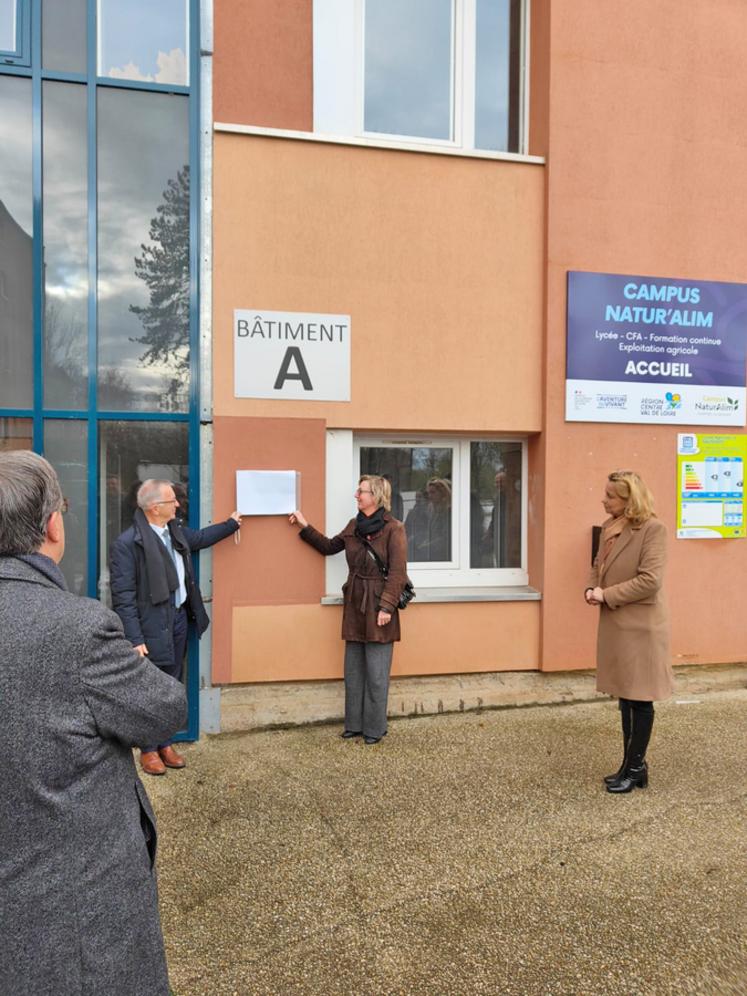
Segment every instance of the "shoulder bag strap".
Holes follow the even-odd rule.
[[[386,579],[388,575],[388,569],[380,557],[373,548],[368,540],[364,540],[368,552],[377,565],[383,577]]]

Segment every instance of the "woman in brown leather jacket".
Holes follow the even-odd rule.
[[[389,482],[381,476],[363,475],[355,494],[359,512],[336,537],[328,538],[310,526],[299,509],[290,516],[290,523],[302,526],[299,536],[326,557],[345,550],[349,572],[343,591],[342,638],[346,641],[344,665],[345,693],[345,727],[342,737],[348,739],[363,735],[365,744],[376,744],[387,732],[387,702],[393,643],[400,640],[398,600],[407,580],[407,539],[403,524],[391,515],[391,488]],[[373,549],[387,568],[387,578],[383,576],[368,547]]]

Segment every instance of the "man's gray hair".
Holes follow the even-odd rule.
[[[29,450],[0,451],[0,555],[8,556],[34,554],[46,540],[48,520],[52,514],[61,510],[63,498],[58,478],[54,469],[44,458]]]
[[[137,492],[137,504],[140,509],[146,509],[161,499],[162,489],[172,487],[172,482],[167,480],[151,479],[146,479],[140,486]]]

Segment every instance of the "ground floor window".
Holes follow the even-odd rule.
[[[328,435],[328,525],[343,517],[343,507],[336,495],[346,493],[361,474],[380,474],[388,479],[392,487],[392,513],[404,523],[408,541],[408,566],[414,581],[424,587],[526,585],[526,443],[520,439],[447,437],[438,435],[430,437],[377,436],[336,430]]]

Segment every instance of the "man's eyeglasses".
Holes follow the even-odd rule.
[[[167,504],[178,504],[178,499],[174,498],[175,499],[162,500],[151,503],[154,505]]]
[[[354,493],[357,496],[367,494],[372,494],[374,493],[370,490],[366,490],[358,488]]]

